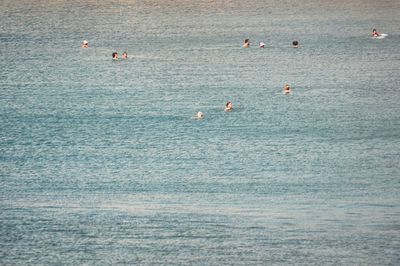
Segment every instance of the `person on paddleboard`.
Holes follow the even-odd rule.
[[[372,37],[379,37],[380,35],[375,28],[374,30],[373,28],[372,33]]]

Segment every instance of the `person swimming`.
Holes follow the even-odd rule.
[[[228,101],[226,104],[224,111],[229,112],[233,110],[233,105],[231,101]]]
[[[283,89],[285,95],[286,94],[291,94],[291,89],[289,85],[287,84],[286,83]]]
[[[89,46],[89,44],[87,40],[84,40],[81,47],[84,48],[88,48]]]
[[[244,41],[243,48],[249,48],[250,46],[250,40],[249,39],[245,39]]]
[[[128,56],[127,52],[123,52],[122,57],[123,59],[127,59],[128,57]]]
[[[372,30],[372,37],[379,37],[380,35],[375,28]]]
[[[204,116],[203,112],[199,111],[198,113],[197,111],[196,118],[197,119],[203,119],[204,117]]]
[[[294,48],[298,48],[299,46],[298,40],[297,42],[296,40],[292,42],[293,49]]]
[[[115,60],[119,59],[118,58],[118,53],[117,52],[113,52],[112,54],[112,58]]]
[[[265,43],[264,42],[260,42],[259,44],[259,48],[265,48]]]

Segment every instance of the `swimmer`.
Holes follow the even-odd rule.
[[[259,48],[265,48],[265,43],[264,42],[260,42],[259,44]]]
[[[204,117],[204,116],[203,112],[199,111],[196,115],[196,119],[203,119]]]
[[[84,48],[88,48],[89,46],[89,44],[87,40],[84,40],[81,47]]]
[[[298,48],[299,46],[298,40],[297,42],[296,40],[292,42],[293,49],[294,48]]]
[[[250,43],[249,39],[245,39],[244,41],[243,48],[249,48],[250,47]]]
[[[372,37],[379,37],[380,35],[375,28],[374,30],[373,28],[372,33]]]
[[[123,59],[127,59],[128,57],[128,56],[127,52],[123,52],[122,57]]]
[[[229,112],[233,110],[233,106],[232,102],[228,101],[226,104],[224,111]]]
[[[285,94],[291,94],[291,89],[288,84],[285,84],[284,89],[283,87],[284,93]]]
[[[112,58],[115,60],[119,59],[118,58],[118,54],[119,53],[116,52],[112,53]]]

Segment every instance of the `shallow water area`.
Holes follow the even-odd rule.
[[[257,1],[84,1],[41,1],[5,0],[0,3],[0,185],[0,264],[67,264],[270,265],[316,264],[325,265],[395,265],[400,263],[400,114],[399,2],[395,1]],[[389,35],[383,39],[370,39],[372,27]],[[111,60],[111,53],[128,51],[128,60]],[[233,101],[233,112],[223,112],[226,101]],[[293,88],[291,95],[284,95],[283,86],[287,83]],[[241,47],[245,38],[250,38],[251,45],[248,50]],[[89,49],[80,48],[83,39],[89,41]],[[198,111],[204,112],[204,119],[194,119]],[[290,47],[293,40],[299,40],[299,48]],[[257,48],[260,41],[266,42],[265,49]]]

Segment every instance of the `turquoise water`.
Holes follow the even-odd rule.
[[[66,1],[20,1],[2,0],[0,7],[0,265],[71,264],[262,265],[278,264],[361,265],[395,265],[400,263],[400,55],[399,44],[400,6],[398,1],[248,1]],[[115,51],[128,51],[129,60],[112,61],[110,54]],[[373,28],[390,35],[381,41],[368,38]],[[284,83],[289,83],[294,91],[290,96],[281,93]],[[234,111],[226,114],[222,109],[228,100],[233,101]],[[251,38],[251,49],[241,48],[244,38]],[[84,38],[90,42],[90,49],[79,48]],[[203,120],[193,119],[198,110],[206,114]],[[291,42],[298,39],[301,47],[293,50]],[[256,48],[259,41],[266,42],[266,49]]]

